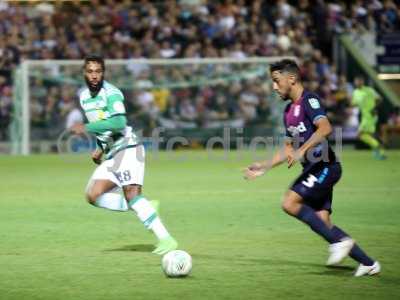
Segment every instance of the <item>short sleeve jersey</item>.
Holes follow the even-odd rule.
[[[101,90],[94,96],[92,96],[88,88],[84,88],[79,94],[80,104],[85,113],[86,117],[90,123],[105,120],[120,115],[125,115],[124,97],[121,91],[113,85],[104,80]],[[100,133],[96,133],[97,145],[102,148],[106,155],[106,158],[111,158],[115,153],[128,147],[134,146],[138,144],[138,138],[133,132],[131,126],[127,126],[119,132],[115,132],[111,130]]]
[[[297,101],[289,103],[286,107],[284,113],[284,123],[286,130],[286,135],[293,140],[295,148],[301,147],[304,143],[308,141],[317,128],[315,124],[320,118],[327,118],[326,113],[317,94],[306,91],[304,91],[301,97]],[[336,161],[335,155],[328,143],[320,143],[310,150],[308,152],[312,151],[306,155],[306,158],[302,164],[304,168],[311,166],[322,161],[331,163]]]

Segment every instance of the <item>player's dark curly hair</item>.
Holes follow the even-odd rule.
[[[84,68],[90,62],[96,62],[100,64],[104,73],[105,69],[105,64],[104,59],[103,57],[99,55],[93,54],[94,55],[89,55],[85,57],[84,62]]]
[[[298,77],[296,78],[300,78],[300,71],[299,67],[295,61],[290,59],[284,59],[274,63],[272,63],[270,67],[270,73],[274,72],[275,71],[285,72],[294,74]]]

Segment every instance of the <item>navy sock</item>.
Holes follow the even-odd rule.
[[[355,244],[349,254],[349,256],[358,262],[364,265],[369,266],[373,265],[374,261],[369,257],[366,254],[357,244]],[[338,227],[334,226],[331,230],[336,237],[336,238],[341,239],[344,237],[350,237],[349,235]]]
[[[327,241],[330,243],[334,243],[340,241],[337,237],[325,223],[318,216],[313,209],[308,206],[303,204],[297,216],[294,216],[297,218],[310,226],[311,229],[322,237]]]

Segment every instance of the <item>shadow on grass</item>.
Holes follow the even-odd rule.
[[[233,262],[240,264],[248,264],[271,265],[275,265],[279,266],[281,265],[304,266],[316,266],[320,267],[322,264],[312,263],[308,263],[297,261],[280,259],[272,258],[252,258],[241,256],[235,256],[235,257],[215,255],[201,254],[192,253],[192,258],[196,259],[215,260]]]
[[[223,261],[234,262],[239,265],[246,265],[253,264],[269,266],[275,266],[281,268],[287,269],[291,268],[299,270],[304,270],[305,273],[317,275],[327,275],[343,277],[348,277],[354,271],[354,267],[346,266],[326,266],[322,264],[309,262],[289,260],[284,259],[268,258],[254,258],[238,257],[234,257],[215,255],[197,254],[193,253],[192,256],[194,260],[198,259]],[[316,271],[308,272],[303,268],[311,267],[316,269]]]
[[[354,271],[354,267],[346,266],[325,266],[325,268],[323,271],[319,272],[309,272],[309,274],[320,275],[324,275],[342,277],[347,277],[352,276],[352,275]]]
[[[333,271],[337,270],[335,271],[341,270],[346,271],[344,270],[350,271],[354,271],[354,267],[346,266],[326,266],[326,268],[332,271]]]
[[[130,252],[150,252],[154,250],[154,245],[150,244],[135,244],[133,245],[126,245],[118,248],[108,249],[102,250],[105,252],[116,252],[120,251],[123,252],[125,251]]]

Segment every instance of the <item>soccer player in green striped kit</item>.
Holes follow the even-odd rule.
[[[73,125],[72,131],[77,134],[88,132],[96,136],[97,148],[92,154],[92,159],[98,166],[90,179],[86,189],[86,197],[89,203],[97,207],[118,211],[134,211],[145,227],[153,232],[159,241],[153,253],[161,255],[177,248],[177,242],[168,232],[157,213],[155,204],[147,199],[142,193],[145,163],[145,149],[140,143],[137,136],[127,124],[124,102],[124,97],[121,91],[113,85],[104,80],[105,65],[102,57],[96,56],[88,56],[84,62],[84,74],[87,87],[80,92],[80,103],[89,123]]]

